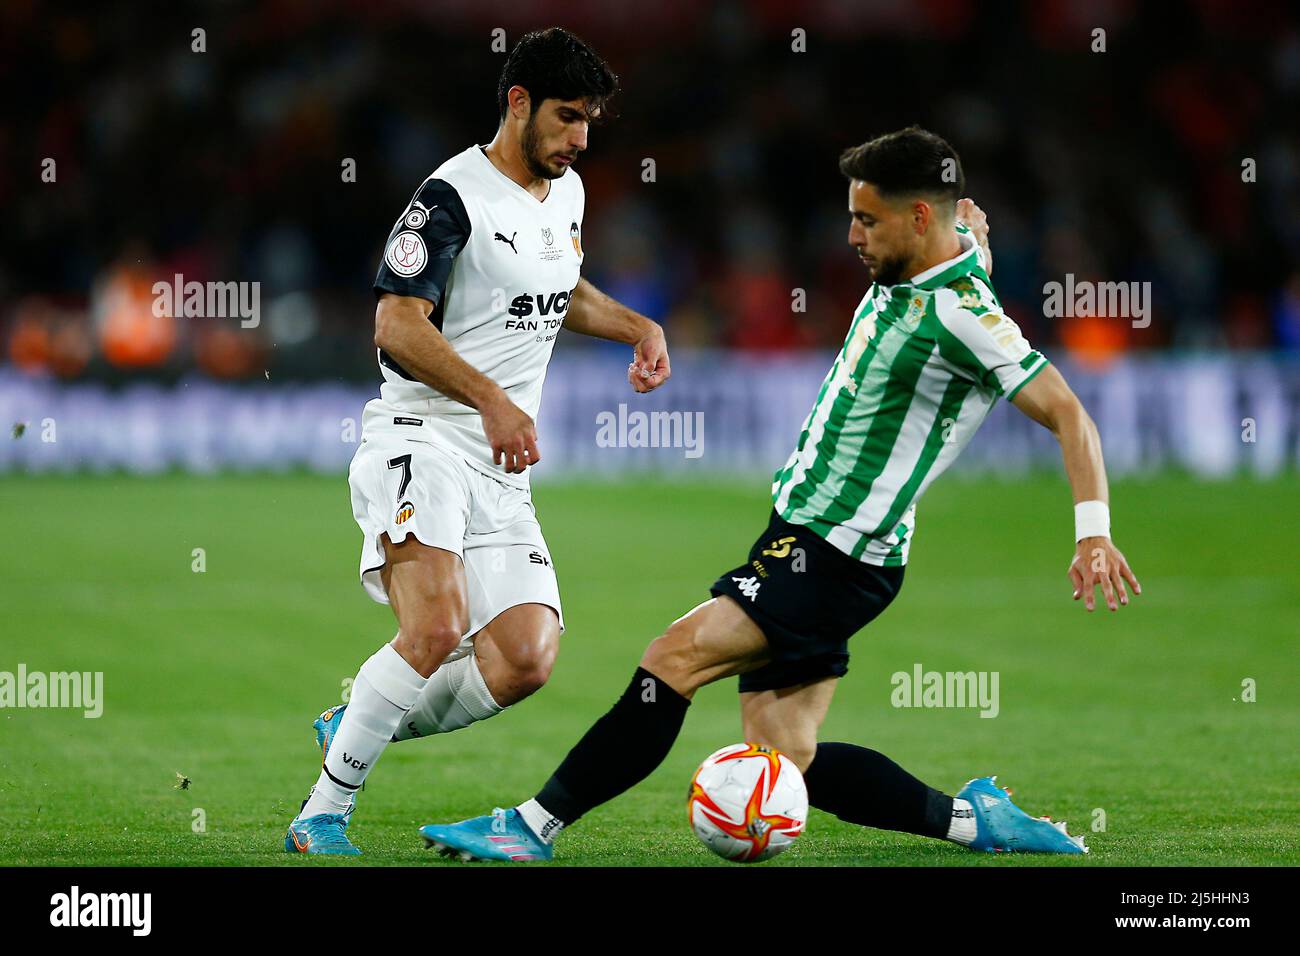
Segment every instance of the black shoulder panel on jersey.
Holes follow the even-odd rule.
[[[393,227],[374,284],[376,297],[387,291],[399,295],[425,298],[435,304],[434,314],[429,317],[441,328],[441,299],[455,259],[465,247],[471,233],[471,224],[464,203],[455,188],[444,180],[430,179],[423,183]]]

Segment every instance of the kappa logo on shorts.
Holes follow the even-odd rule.
[[[732,577],[732,581],[737,584],[742,595],[748,598],[751,602],[755,601],[762,583],[754,577]]]
[[[415,513],[415,506],[409,500],[403,502],[398,509],[395,518],[395,523],[401,525],[411,518]]]

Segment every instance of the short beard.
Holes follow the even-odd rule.
[[[530,115],[523,132],[522,147],[523,160],[530,174],[537,179],[553,180],[563,175],[564,169],[557,172],[552,171],[544,162],[540,155],[540,138],[535,125],[535,115]]]
[[[873,278],[876,283],[886,286],[896,285],[903,280],[903,272],[907,262],[901,257],[896,257],[891,259],[880,261]]]

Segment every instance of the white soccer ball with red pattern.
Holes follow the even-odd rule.
[[[702,763],[692,779],[688,799],[689,818],[696,835],[710,849],[724,858],[739,862],[756,862],[768,859],[784,851],[803,832],[808,814],[808,795],[801,772],[790,758],[772,748],[752,743],[739,743],[722,748],[711,755]]]

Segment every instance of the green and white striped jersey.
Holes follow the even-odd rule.
[[[893,287],[874,284],[856,310],[843,347],[825,379],[793,453],[772,483],[775,511],[788,522],[809,527],[841,551],[872,565],[905,565],[915,526],[915,504],[931,482],[951,464],[980,426],[1000,394],[1010,398],[1049,363],[1025,341],[1018,326],[1003,313],[983,263],[982,253],[967,229],[958,226],[961,254]]]

